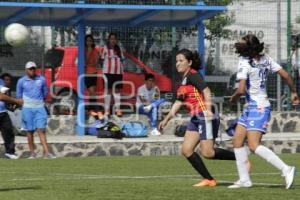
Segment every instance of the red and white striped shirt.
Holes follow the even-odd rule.
[[[103,51],[101,57],[104,61],[103,66],[103,73],[110,74],[123,74],[123,65],[121,61],[124,57],[122,50],[121,48],[121,58],[118,56],[114,49],[109,49],[106,44],[103,49]]]

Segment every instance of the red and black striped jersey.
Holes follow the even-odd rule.
[[[191,115],[195,115],[206,110],[203,92],[202,92],[207,86],[201,75],[196,71],[195,70],[191,70],[183,79],[181,84],[177,90],[177,100],[184,102],[187,107],[189,110]]]

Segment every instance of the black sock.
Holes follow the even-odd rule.
[[[207,179],[212,180],[213,178],[210,174],[201,158],[198,154],[194,152],[191,156],[187,158],[188,160],[194,168],[203,178]]]
[[[215,148],[214,151],[215,149],[215,155],[213,159],[222,160],[236,160],[234,152],[227,150],[219,148]]]

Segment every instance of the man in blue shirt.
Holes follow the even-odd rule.
[[[0,129],[2,136],[4,142],[5,152],[4,156],[9,159],[18,159],[18,157],[15,153],[15,138],[14,136],[12,123],[6,109],[6,103],[10,103],[22,105],[22,100],[18,100],[13,98],[6,95],[4,94],[8,92],[9,88],[5,87],[4,81],[0,78]]]
[[[37,65],[33,62],[30,61],[25,64],[26,75],[19,79],[17,85],[17,98],[22,98],[24,102],[22,109],[22,121],[24,128],[27,132],[27,136],[30,153],[30,159],[36,158],[36,155],[34,151],[34,139],[33,134],[36,130],[39,136],[40,140],[43,147],[44,158],[54,158],[54,156],[49,153],[47,141],[45,132],[47,123],[47,113],[45,108],[45,104],[44,102],[48,94],[48,88],[44,77],[36,74]]]

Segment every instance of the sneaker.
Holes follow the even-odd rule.
[[[203,179],[202,181],[198,183],[193,185],[193,187],[215,187],[217,184],[216,180],[212,179],[213,180]]]
[[[252,187],[252,182],[250,180],[248,181],[243,182],[239,180],[235,182],[234,183],[234,184],[227,187],[231,189],[243,188],[247,188]]]
[[[163,135],[157,130],[159,129],[154,128],[156,129],[153,129],[150,133],[150,135],[154,136],[158,136]]]
[[[55,159],[56,157],[56,156],[50,153],[46,154],[45,154],[43,158],[46,159]]]
[[[293,165],[292,167],[289,167],[288,171],[285,176],[286,185],[286,189],[289,189],[292,185],[294,180],[296,169]]]
[[[13,154],[5,153],[4,156],[8,159],[18,159],[19,157],[17,155]]]
[[[34,153],[33,154],[29,154],[31,155],[26,159],[36,159],[37,157],[38,156]]]
[[[152,108],[151,104],[149,105],[143,107],[143,108],[146,113],[150,112]]]

